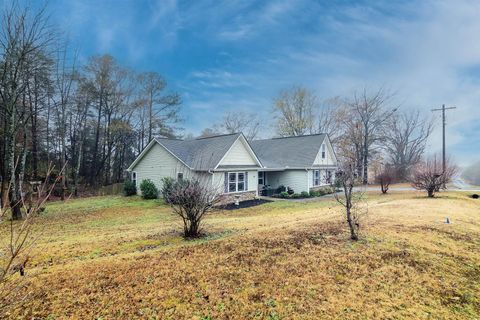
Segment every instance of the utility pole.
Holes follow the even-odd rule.
[[[456,107],[450,107],[446,108],[444,103],[442,106],[442,108],[438,109],[432,109],[431,111],[433,112],[438,111],[442,111],[442,118],[443,126],[442,130],[443,138],[442,159],[442,166],[443,172],[441,173],[445,174],[446,170],[446,140],[445,135],[446,119],[446,115],[445,111],[448,110],[452,109],[456,109]]]

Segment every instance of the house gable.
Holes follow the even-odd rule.
[[[132,171],[136,173],[137,189],[141,182],[146,179],[150,179],[158,188],[162,188],[162,178],[167,177],[176,178],[177,173],[183,173],[185,178],[191,175],[190,169],[181,162],[159,143],[155,143],[148,148],[148,149],[136,163],[129,168]]]
[[[332,146],[328,137],[329,136],[326,136],[316,156],[313,164],[314,166],[323,165],[330,165],[334,166],[337,164],[337,160]],[[322,145],[325,145],[325,158],[322,158]]]
[[[226,166],[257,166],[261,167],[261,165],[255,154],[248,144],[248,143],[242,134],[232,145],[220,161],[217,167]]]

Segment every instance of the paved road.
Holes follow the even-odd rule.
[[[460,177],[455,177],[449,185],[447,191],[465,191],[480,192],[480,187],[469,184]],[[407,186],[401,187],[397,187],[394,185],[392,185],[388,192],[403,191],[415,191],[416,189]],[[370,186],[362,187],[364,186],[354,189],[357,191],[379,191],[381,187],[377,186]]]
[[[460,191],[462,192],[467,191],[471,192],[480,193],[480,189],[478,186],[474,186],[467,183],[461,178],[455,178],[452,182],[447,191]],[[354,187],[354,191],[357,192],[361,191],[362,192],[380,192],[380,186],[376,185],[369,185],[367,186]],[[405,186],[397,187],[394,184],[387,192],[415,191],[424,192],[424,191],[413,189],[415,188]],[[318,200],[324,198],[329,198],[334,196],[334,194],[328,194],[320,197],[299,199],[289,199],[287,201],[309,202]],[[284,201],[288,199],[265,197],[259,197],[269,200],[280,201]],[[342,192],[337,193],[341,196]]]

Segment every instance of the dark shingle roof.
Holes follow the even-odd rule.
[[[250,145],[265,168],[303,168],[312,167],[316,157],[325,138],[326,134],[318,134],[316,135],[300,136],[251,141]]]
[[[212,137],[195,139],[193,140],[177,140],[173,139],[157,138],[156,141],[162,145],[188,166],[196,170],[208,170],[214,168],[241,134],[242,133],[234,133],[236,134],[221,135]]]

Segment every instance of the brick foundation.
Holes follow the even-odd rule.
[[[240,202],[248,200],[252,200],[256,198],[256,192],[254,191],[249,191],[247,192],[236,193],[228,194],[229,193],[221,195],[221,200],[219,204],[219,205],[223,205],[231,203],[233,203],[236,201],[237,197]]]

